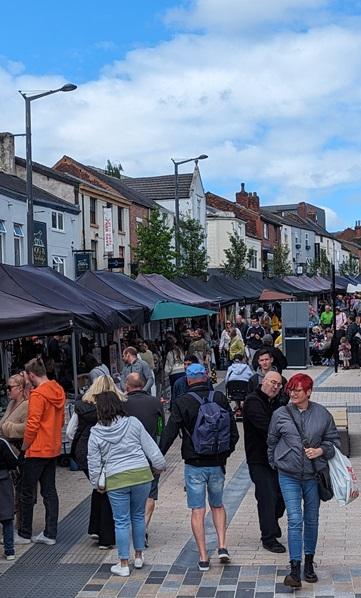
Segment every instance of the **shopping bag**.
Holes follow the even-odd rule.
[[[334,495],[339,505],[344,506],[350,503],[359,496],[358,484],[355,472],[349,459],[344,455],[341,452],[336,446],[335,449],[335,456],[331,459],[328,462]]]

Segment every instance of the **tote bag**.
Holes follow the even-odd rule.
[[[341,451],[335,446],[335,456],[328,461],[331,480],[334,496],[339,504],[339,505],[344,506],[350,503],[359,496],[358,484],[355,472],[349,459],[341,453]]]

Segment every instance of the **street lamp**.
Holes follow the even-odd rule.
[[[178,172],[178,166],[186,163],[193,162],[197,164],[198,160],[203,160],[208,158],[208,155],[202,154],[197,157],[181,160],[171,159],[174,165],[175,183],[175,239],[176,261],[176,265],[178,269],[180,261],[180,253],[179,230],[180,215],[179,212],[179,195]]]
[[[34,220],[33,207],[33,195],[32,172],[32,154],[31,131],[31,101],[60,92],[68,92],[77,89],[77,85],[69,83],[55,90],[51,90],[36,94],[30,95],[26,92],[19,90],[19,92],[25,101],[26,139],[26,184],[27,206],[27,258],[28,265],[33,265],[34,260],[33,255]]]

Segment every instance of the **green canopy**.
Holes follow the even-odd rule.
[[[162,301],[158,301],[155,305],[152,311],[150,319],[153,321],[156,320],[172,319],[192,317],[210,316],[217,312],[204,308],[200,308],[184,304],[173,302]]]

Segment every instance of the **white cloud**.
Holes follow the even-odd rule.
[[[330,230],[340,230],[340,229],[345,227],[345,220],[338,215],[335,211],[330,208],[329,207],[320,205],[319,207],[323,208],[325,210],[326,216],[326,227]]]
[[[298,14],[298,8],[314,14],[314,8],[327,7],[323,0],[270,0],[253,2],[203,2],[199,0],[188,14],[196,22],[203,16],[204,34],[184,33],[175,35],[172,40],[129,52],[125,59],[105,66],[98,79],[80,85],[77,91],[42,99],[32,104],[34,159],[50,164],[66,153],[84,162],[104,167],[107,157],[122,164],[126,173],[134,176],[172,172],[171,157],[184,157],[205,153],[210,157],[200,165],[206,188],[214,190],[232,180],[258,182],[255,191],[265,190],[264,199],[268,201],[267,187],[275,189],[278,196],[307,199],[308,193],[361,182],[361,115],[361,39],[351,20],[349,26],[334,25],[333,20],[296,31],[283,29],[266,36],[252,36],[252,27],[257,26],[257,13],[262,13],[263,22]],[[24,104],[17,89],[48,89],[61,86],[65,81],[62,77],[50,76],[37,77],[5,67],[0,69],[0,129],[21,132],[24,128]],[[233,24],[227,22],[228,15],[233,15],[232,21],[247,23],[249,36],[234,36]],[[215,25],[222,18],[222,11],[227,14],[221,27],[215,32]],[[22,140],[18,139],[18,151],[23,153]]]

